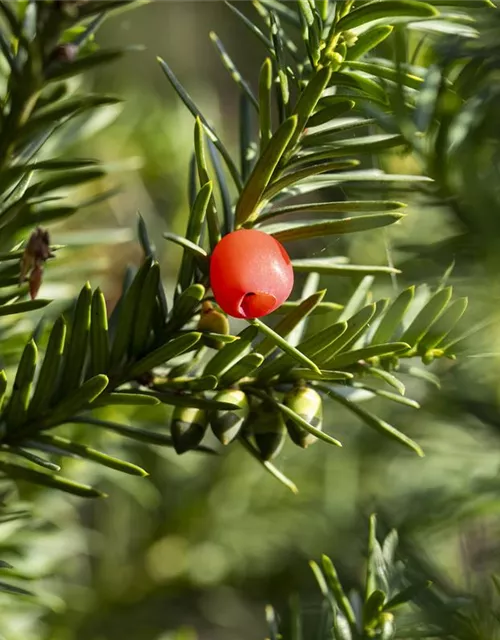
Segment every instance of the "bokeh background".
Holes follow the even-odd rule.
[[[383,528],[397,525],[407,553],[426,561],[428,570],[459,588],[472,588],[498,567],[499,453],[497,324],[473,340],[460,362],[438,363],[432,370],[441,376],[442,390],[426,381],[408,381],[408,395],[422,403],[421,411],[372,399],[377,412],[422,444],[427,456],[421,460],[369,430],[338,406],[325,406],[325,421],[345,445],[340,451],[319,443],[304,452],[287,443],[278,465],[299,485],[299,496],[293,496],[235,446],[220,458],[192,453],[178,458],[171,450],[124,443],[107,434],[91,436],[95,445],[146,467],[151,475],[143,480],[93,468],[87,463],[71,462],[65,471],[105,489],[110,499],[88,503],[39,491],[28,533],[18,522],[0,527],[0,549],[22,551],[15,566],[36,580],[37,602],[3,596],[1,632],[7,640],[252,640],[266,637],[265,604],[273,603],[286,621],[288,598],[299,591],[306,624],[317,625],[321,610],[308,560],[325,553],[331,555],[348,587],[359,585],[367,536],[366,515],[376,510]],[[68,245],[48,267],[40,296],[70,297],[86,278],[103,289],[111,308],[118,298],[126,265],[139,263],[142,254],[136,238],[137,211],[142,213],[157,249],[167,289],[171,292],[181,256],[179,249],[161,238],[166,230],[183,233],[188,211],[187,180],[193,135],[193,118],[171,89],[154,57],[164,58],[230,147],[237,149],[238,92],[218,59],[208,34],[214,29],[243,73],[255,83],[264,51],[221,1],[162,0],[116,16],[102,25],[97,40],[109,46],[144,45],[85,81],[97,89],[124,97],[123,106],[100,109],[85,125],[85,140],[75,149],[70,126],[66,130],[67,153],[100,158],[109,167],[109,176],[77,194],[88,199],[115,187],[119,190],[111,199],[92,205],[67,222],[52,227],[52,242]],[[455,245],[431,253],[430,245],[469,231],[450,208],[425,205],[415,198],[403,223],[387,230],[360,234],[348,240],[320,239],[298,249],[307,255],[347,255],[364,264],[387,264],[388,259],[405,268],[403,276],[377,278],[375,297],[391,295],[404,285],[425,281],[434,286],[455,258],[457,265],[449,277],[458,295],[470,295],[469,326],[498,313],[498,255],[500,244],[498,208],[484,206],[475,232],[479,250],[464,257]],[[169,408],[127,410],[119,407],[100,412],[104,418],[168,425]],[[350,278],[323,278],[330,301],[344,302],[359,282]],[[411,173],[421,170],[412,156],[394,156],[380,159],[392,172]],[[318,319],[314,328],[335,320],[335,313]],[[251,2],[239,2],[240,9],[251,14]],[[468,205],[472,218],[481,201]],[[485,168],[484,185],[490,179]]]

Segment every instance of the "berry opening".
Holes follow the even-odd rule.
[[[276,306],[276,297],[270,294],[262,292],[248,292],[243,298],[240,305],[240,313],[246,318],[254,318],[266,315],[272,311]]]

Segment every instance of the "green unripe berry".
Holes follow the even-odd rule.
[[[286,427],[282,415],[273,404],[263,402],[250,416],[247,423],[247,426],[253,435],[255,442],[263,460],[268,461],[276,457],[281,450],[286,438]]]
[[[173,413],[170,427],[172,439],[175,451],[179,454],[195,449],[201,442],[205,434],[208,424],[207,411],[197,408],[176,407]]]
[[[307,422],[317,429],[321,429],[323,420],[322,405],[322,398],[315,390],[309,387],[299,386],[287,393],[284,399],[284,404],[296,413]],[[303,448],[306,448],[315,442],[317,438],[296,424],[291,418],[286,419],[286,426],[289,436],[295,444]]]
[[[227,335],[230,331],[230,327],[228,319],[226,315],[217,309],[208,301],[204,301],[202,305],[201,315],[198,323],[197,330],[202,332],[219,333],[217,334]],[[223,343],[217,340],[207,340],[207,345],[215,349],[220,349],[224,346]]]
[[[210,423],[213,433],[223,445],[227,445],[236,438],[249,414],[249,406],[247,398],[243,391],[236,389],[228,389],[218,393],[213,399],[219,402],[225,402],[237,405],[241,408],[237,410],[217,410],[210,413]]]

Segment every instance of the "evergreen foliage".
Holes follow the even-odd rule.
[[[137,234],[144,257],[139,268],[126,271],[119,301],[110,315],[102,291],[85,282],[76,300],[59,314],[41,314],[52,301],[36,296],[61,247],[52,245],[46,225],[74,214],[93,201],[75,203],[67,191],[102,177],[106,170],[92,159],[69,157],[58,148],[59,134],[68,123],[100,107],[119,103],[115,96],[86,93],[73,79],[117,58],[126,51],[96,47],[94,33],[108,14],[133,7],[130,1],[73,0],[1,2],[0,221],[0,328],[4,369],[0,373],[0,470],[7,497],[12,480],[90,498],[104,496],[102,490],[64,475],[64,460],[76,457],[133,476],[147,476],[147,469],[94,448],[86,432],[104,430],[126,439],[174,448],[177,453],[223,454],[225,445],[239,446],[295,494],[297,485],[280,470],[279,453],[286,437],[304,449],[317,440],[341,448],[334,419],[323,419],[323,405],[347,408],[367,427],[423,456],[425,452],[402,425],[392,424],[364,405],[374,397],[418,409],[419,403],[405,395],[405,382],[414,378],[437,382],[429,366],[437,360],[459,358],[471,333],[462,326],[468,298],[454,296],[447,271],[436,285],[402,286],[392,298],[372,299],[375,280],[401,273],[392,265],[353,264],[347,256],[294,258],[294,272],[304,275],[304,286],[267,321],[253,320],[234,334],[210,293],[209,254],[223,235],[240,228],[256,228],[289,245],[323,237],[363,232],[365,237],[404,218],[405,198],[449,204],[465,229],[445,244],[460,256],[461,247],[477,256],[488,220],[468,216],[471,201],[482,200],[481,210],[497,206],[497,190],[486,192],[469,178],[491,169],[497,179],[496,146],[477,143],[490,132],[498,104],[498,89],[491,79],[497,68],[496,13],[490,0],[437,2],[408,0],[352,1],[313,0],[253,2],[253,17],[237,3],[227,5],[265,50],[259,78],[243,78],[217,34],[209,35],[240,96],[239,143],[236,151],[227,146],[163,59],[157,59],[168,82],[193,116],[193,152],[188,181],[189,215],[184,236],[165,231],[165,240],[183,247],[174,295],[166,294],[154,246],[142,217],[138,217]],[[465,638],[460,617],[453,629],[398,620],[394,610],[412,600],[426,610],[427,577],[402,575],[393,531],[379,545],[371,518],[368,567],[362,595],[346,595],[329,558],[312,567],[328,610],[325,637],[346,640],[434,637]],[[150,407],[162,404],[174,408],[169,431],[105,420],[99,410],[114,406]],[[421,161],[422,175],[393,173],[372,162],[372,158],[396,157],[410,151]],[[359,283],[347,301],[331,300],[319,284],[319,275],[351,279]],[[14,328],[20,319],[38,313],[36,330],[21,336]],[[4,507],[0,520],[25,519],[30,508]],[[313,320],[333,311],[336,319],[318,332]],[[276,614],[269,608],[270,638],[281,638]],[[301,640],[300,613],[295,613],[289,637]],[[25,588],[1,581],[0,589],[26,595]],[[439,259],[444,245],[425,249]],[[55,429],[64,425],[77,425],[62,436]],[[210,428],[219,441],[206,440]]]

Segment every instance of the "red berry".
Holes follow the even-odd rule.
[[[228,315],[239,318],[254,318],[269,314],[281,305],[289,296],[293,288],[294,276],[290,259],[283,246],[271,236],[261,231],[242,229],[226,235],[216,246],[211,256],[210,265],[210,281],[215,300]]]

